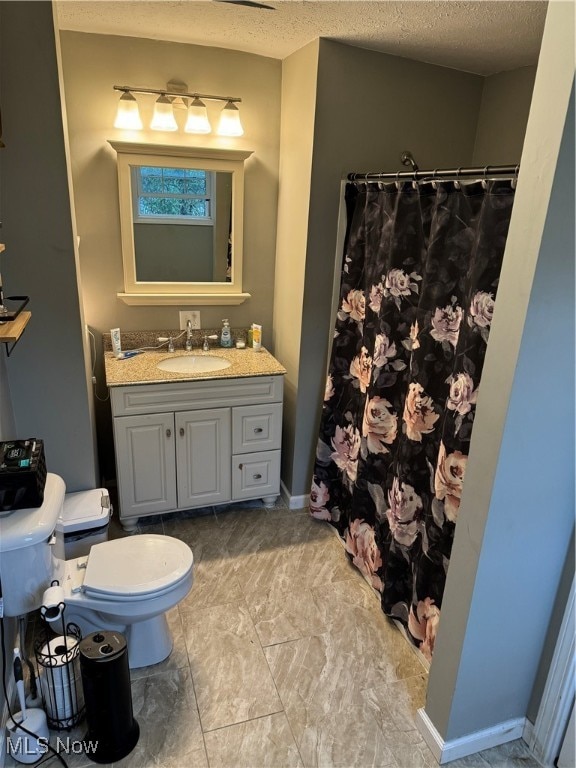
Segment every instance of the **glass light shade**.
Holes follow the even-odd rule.
[[[125,91],[120,98],[117,111],[114,127],[119,129],[132,130],[141,130],[143,127],[139,112],[138,104],[131,92]]]
[[[226,136],[233,137],[242,136],[244,132],[240,119],[239,110],[233,102],[228,101],[225,105],[221,112],[217,133],[221,136]]]
[[[161,95],[155,103],[153,117],[150,126],[151,130],[168,131],[176,131],[178,127],[174,116],[171,102],[165,95]]]
[[[195,98],[188,108],[188,112],[187,121],[184,129],[186,133],[207,134],[211,132],[211,126],[208,118],[206,106],[199,98]]]

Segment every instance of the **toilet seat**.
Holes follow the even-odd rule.
[[[93,546],[87,561],[82,590],[85,594],[102,600],[125,601],[144,600],[162,595],[171,590],[188,577],[193,565],[193,557],[191,549],[183,542],[172,537],[153,534],[143,534],[134,537],[130,537],[104,542]]]

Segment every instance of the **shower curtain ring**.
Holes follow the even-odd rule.
[[[399,180],[399,176],[400,172],[399,170],[396,174],[395,186],[396,186],[397,191],[400,191],[401,184]]]
[[[487,178],[488,170],[489,166],[485,166],[484,169],[484,177],[482,180],[482,186],[484,190],[488,190],[488,183]]]
[[[461,171],[461,167],[458,167],[456,173],[456,179],[454,183],[454,185],[456,189],[460,189],[461,185],[459,179]]]

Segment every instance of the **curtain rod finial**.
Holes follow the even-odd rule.
[[[407,150],[402,153],[400,158],[403,165],[407,166],[407,164],[411,166],[414,172],[418,171],[418,167],[411,152]]]

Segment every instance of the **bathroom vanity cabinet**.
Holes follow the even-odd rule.
[[[184,509],[221,504],[233,501],[262,498],[265,504],[272,504],[280,491],[280,455],[282,420],[283,376],[256,376],[241,378],[206,379],[183,382],[111,387],[111,397],[119,493],[120,518],[125,530],[134,529],[140,517]]]

